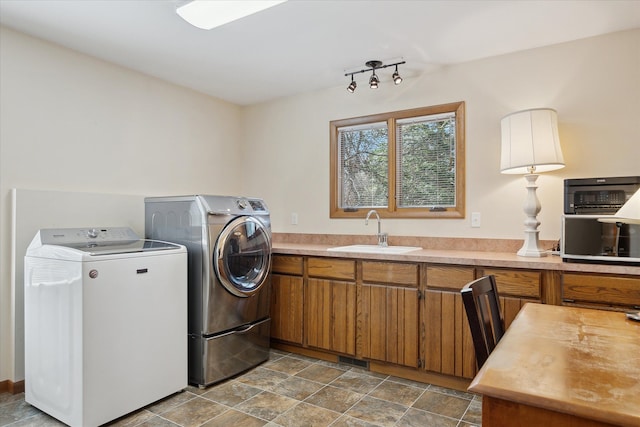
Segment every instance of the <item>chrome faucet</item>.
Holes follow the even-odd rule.
[[[365,225],[368,225],[368,222],[371,215],[375,215],[377,219],[377,234],[378,246],[387,247],[388,245],[388,233],[381,233],[381,220],[379,215],[376,210],[370,210],[367,215],[365,219]]]

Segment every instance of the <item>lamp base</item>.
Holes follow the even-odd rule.
[[[519,249],[516,255],[526,257],[543,257],[547,256],[547,251],[544,250],[540,245],[538,236],[539,232],[537,231],[533,232],[525,231],[525,240],[523,245],[520,250]]]
[[[531,257],[543,257],[548,255],[540,245],[539,240],[539,230],[537,230],[540,223],[537,219],[537,214],[541,211],[541,206],[536,194],[536,181],[539,175],[531,173],[524,176],[527,182],[527,198],[524,205],[524,211],[527,217],[524,223],[525,227],[525,240],[523,246],[517,253],[518,256]]]

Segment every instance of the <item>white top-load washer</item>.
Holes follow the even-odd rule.
[[[139,238],[130,228],[43,229],[39,231],[27,249],[25,262],[25,401],[71,426],[99,426],[187,387],[187,251],[182,245]]]

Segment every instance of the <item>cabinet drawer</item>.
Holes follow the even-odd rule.
[[[303,256],[292,256],[274,255],[272,258],[272,271],[276,273],[288,274],[295,275],[303,275]]]
[[[506,295],[520,297],[541,299],[541,280],[542,272],[498,269],[485,268],[478,272],[483,276],[488,275],[494,275],[496,280],[498,291],[501,296]]]
[[[429,265],[431,266],[427,266],[426,279],[427,286],[431,288],[450,289],[454,289],[459,290],[470,281],[474,280],[475,271],[474,267],[435,266]]]
[[[630,306],[640,306],[640,278],[618,277],[566,273],[565,273],[562,280],[563,299],[597,303]]]
[[[348,280],[355,280],[355,261],[351,260],[343,260],[332,258],[312,258],[314,257],[308,259],[308,275],[311,277],[318,277],[339,279]]]
[[[363,281],[369,283],[384,283],[401,285],[417,287],[418,281],[418,264],[379,262],[364,261],[362,264]]]

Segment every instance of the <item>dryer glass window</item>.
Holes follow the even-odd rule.
[[[256,292],[265,281],[270,263],[270,240],[267,230],[259,221],[251,217],[241,217],[230,223],[221,235],[218,242],[217,257],[217,269],[221,283],[232,293],[239,296],[248,296]]]

